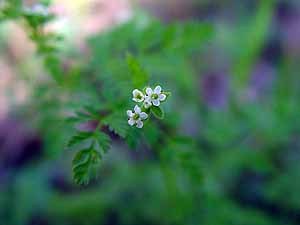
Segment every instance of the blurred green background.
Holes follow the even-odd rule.
[[[222,225],[300,225],[300,109],[299,105],[300,87],[300,2],[296,0],[277,1],[273,0],[214,1],[188,0],[161,0],[149,1],[101,0],[77,1],[65,0],[52,2],[49,10],[57,16],[46,28],[62,35],[64,39],[57,43],[61,60],[57,62],[67,74],[59,86],[51,77],[36,53],[34,44],[27,38],[21,22],[7,21],[0,22],[0,225]],[[127,144],[119,135],[111,134],[112,148],[103,157],[98,170],[98,178],[86,186],[75,185],[72,177],[71,164],[75,151],[66,148],[67,140],[77,130],[93,130],[93,120],[80,124],[76,127],[66,122],[66,118],[87,104],[100,109],[107,104],[115,104],[122,109],[131,107],[130,98],[132,88],[128,82],[131,76],[124,56],[129,52],[134,55],[149,74],[151,84],[160,84],[173,94],[165,105],[165,119],[151,121],[141,130],[132,129],[128,134],[132,136]],[[128,99],[128,105],[118,105],[122,99]],[[35,1],[24,1],[24,4],[35,4]],[[125,110],[120,119],[126,121]]]

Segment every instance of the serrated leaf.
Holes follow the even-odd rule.
[[[89,155],[90,149],[84,149],[78,152],[77,153],[73,159],[72,163],[74,168],[75,165],[75,167],[86,163],[87,163],[89,159]]]
[[[89,113],[87,114],[91,119],[91,117],[95,119],[99,119],[99,118],[101,111],[105,109],[106,108],[97,106],[97,108],[89,105],[88,106],[84,106],[83,109],[87,112]]]
[[[127,54],[127,63],[132,76],[133,87],[136,88],[141,88],[145,86],[148,82],[149,80],[149,76],[147,72],[142,67],[136,58],[134,58],[131,54]]]
[[[102,132],[97,132],[95,136],[96,136],[96,140],[98,144],[105,153],[110,149],[111,145],[111,138],[106,134]]]
[[[105,118],[102,122],[103,124],[108,126],[110,131],[112,131],[119,136],[124,138],[126,135],[128,131],[128,127],[127,120],[125,119],[123,114],[119,113],[113,113]]]
[[[156,106],[152,106],[151,109],[151,113],[152,111],[153,115],[159,119],[163,119],[164,117],[164,112],[161,108]]]
[[[81,142],[86,140],[90,138],[93,134],[94,133],[88,132],[78,132],[77,134],[72,137],[71,138],[68,143],[67,145],[68,147],[72,147],[73,146],[81,143]]]
[[[90,181],[92,179],[96,177],[98,168],[99,162],[101,158],[101,154],[95,150],[91,148],[87,149],[84,149],[78,152],[77,153],[74,158],[72,162],[73,166],[73,175],[74,181],[78,184],[83,185],[87,185]]]

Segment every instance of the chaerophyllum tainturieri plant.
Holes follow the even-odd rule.
[[[8,1],[3,10],[0,9],[0,21],[11,19],[20,20],[25,27],[28,36],[36,45],[37,52],[45,66],[46,72],[54,79],[50,81],[53,88],[60,91],[56,96],[60,96],[54,101],[58,103],[61,99],[60,93],[64,91],[63,106],[54,109],[55,115],[61,115],[71,126],[65,126],[66,135],[63,135],[63,131],[59,131],[59,135],[67,139],[66,148],[73,151],[72,169],[74,181],[79,184],[87,184],[96,177],[103,158],[110,148],[113,141],[118,140],[125,141],[131,149],[136,149],[142,143],[153,145],[150,147],[158,153],[176,140],[181,141],[175,130],[153,118],[154,117],[160,120],[164,119],[164,112],[163,107],[168,101],[170,94],[161,84],[157,76],[151,76],[151,80],[158,83],[151,85],[150,76],[141,62],[148,64],[145,56],[154,50],[153,45],[142,38],[139,42],[135,42],[136,47],[130,49],[131,43],[125,42],[124,46],[128,46],[128,50],[122,46],[116,52],[113,44],[107,44],[107,40],[115,41],[114,37],[124,36],[124,29],[120,27],[120,32],[116,34],[101,34],[101,38],[96,38],[101,44],[96,48],[92,48],[95,53],[92,62],[87,62],[85,57],[74,58],[71,65],[67,67],[65,63],[69,58],[63,58],[58,46],[63,39],[53,31],[49,32],[44,28],[54,17],[48,10],[48,4],[25,6],[21,0]],[[198,37],[200,31],[206,31],[207,27],[192,23],[185,25],[162,26],[158,24],[140,31],[143,35],[127,39],[129,40],[151,34],[150,30],[157,27],[161,37],[161,43],[157,43],[158,51],[170,55],[174,51],[182,51],[187,50],[191,47],[186,41],[192,36]],[[134,22],[124,27],[131,28],[127,33],[131,35],[131,30],[137,26]],[[82,101],[77,101],[80,96],[87,97]],[[154,65],[148,68],[153,73]],[[195,43],[199,43],[199,39],[195,37]],[[80,129],[85,125],[89,129]],[[49,107],[48,100],[45,106]],[[127,52],[131,50],[134,55]],[[109,54],[102,53],[106,50]],[[138,49],[144,46],[143,50]],[[42,96],[38,96],[40,100]]]
[[[157,85],[154,89],[154,90],[150,87],[146,87],[143,92],[137,89],[134,89],[132,93],[133,97],[132,98],[133,101],[140,104],[140,106],[136,104],[133,110],[127,110],[127,115],[129,118],[127,123],[131,126],[135,126],[138,128],[142,128],[144,124],[144,121],[148,119],[150,114],[153,113],[157,118],[162,119],[164,115],[163,111],[160,107],[161,103],[165,102],[167,98],[170,94],[170,92],[166,92],[162,90],[161,86]]]

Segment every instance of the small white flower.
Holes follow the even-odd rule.
[[[144,100],[144,94],[140,91],[138,89],[134,89],[132,93],[133,95],[133,96],[132,100],[136,102],[143,102]]]
[[[146,96],[145,98],[149,101],[155,106],[159,106],[161,101],[164,101],[166,99],[166,95],[162,93],[162,89],[161,86],[156,86],[154,90],[153,91],[150,87],[146,88]]]
[[[140,107],[136,105],[134,108],[134,111],[130,110],[127,110],[127,114],[129,118],[128,120],[128,124],[131,126],[136,125],[137,128],[142,128],[143,126],[143,120],[147,119],[148,117],[147,113],[143,112],[142,112]]]
[[[36,4],[31,7],[26,7],[24,10],[26,13],[35,15],[48,16],[49,16],[49,12],[47,7],[45,5],[41,4]]]

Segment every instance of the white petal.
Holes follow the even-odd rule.
[[[154,93],[159,95],[160,94],[162,89],[161,86],[159,86],[159,85],[155,87],[154,92]]]
[[[150,106],[151,107],[152,104],[151,101],[144,101],[144,106],[147,110]]]
[[[138,128],[142,128],[143,126],[143,122],[141,120],[137,120],[136,123],[136,127]]]
[[[142,112],[139,114],[141,119],[144,120],[148,118],[148,117],[147,113],[143,112]]]
[[[153,99],[155,100],[152,100],[153,105],[155,106],[159,106],[160,105],[160,101],[157,99]]]
[[[132,92],[133,96],[136,96],[140,91],[138,89],[134,89]]]
[[[135,113],[138,113],[138,115],[141,111],[141,109],[137,104],[134,108]]]
[[[131,127],[132,126],[135,124],[135,120],[132,118],[131,117],[128,121],[128,123]]]
[[[128,117],[132,117],[134,114],[131,110],[127,110],[127,113]]]
[[[133,101],[138,102],[142,102],[144,100],[143,96],[141,99],[133,98],[132,99]]]
[[[164,101],[166,99],[166,95],[164,94],[160,94],[159,96],[159,100],[162,101]]]
[[[149,96],[151,96],[153,92],[151,88],[149,87],[147,88],[146,89],[146,94]]]

